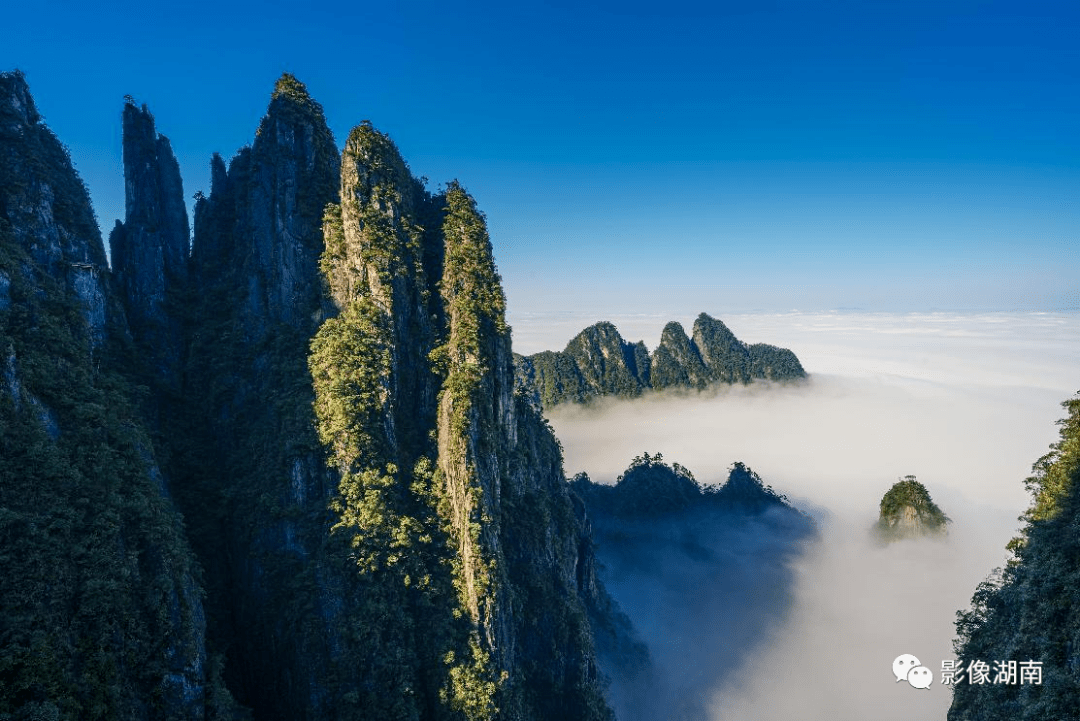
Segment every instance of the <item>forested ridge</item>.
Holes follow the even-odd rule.
[[[1008,544],[1012,557],[1003,569],[996,569],[974,593],[970,607],[957,613],[955,649],[958,669],[978,660],[988,664],[1000,661],[1042,662],[1041,683],[955,684],[949,721],[968,721],[1058,719],[1063,721],[1080,718],[1080,565],[1080,395],[1062,403],[1068,415],[1060,421],[1060,439],[1033,467],[1033,475],[1024,481],[1033,501],[1021,519],[1025,524],[1020,535]]]
[[[538,406],[549,408],[562,402],[584,403],[600,397],[634,398],[649,390],[703,390],[718,384],[747,384],[757,380],[787,381],[805,378],[807,374],[793,351],[766,344],[747,344],[737,339],[722,321],[701,312],[694,323],[690,337],[679,322],[670,322],[664,327],[659,345],[651,355],[643,342],[631,343],[625,341],[613,323],[602,321],[587,328],[572,339],[563,351],[546,351],[527,356],[515,356],[517,384],[522,393]]]
[[[220,679],[221,659],[207,652],[201,575],[181,519],[168,496],[145,411],[150,401],[119,299],[109,281],[104,249],[86,191],[62,145],[43,124],[21,74],[0,74],[0,377],[0,665],[0,717],[17,719],[118,718],[218,718],[227,715],[233,704]]]

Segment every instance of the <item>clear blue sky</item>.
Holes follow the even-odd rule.
[[[228,157],[250,141],[280,72],[296,74],[323,105],[340,145],[352,126],[367,118],[394,138],[416,174],[431,178],[431,187],[458,177],[486,211],[513,313],[591,309],[603,313],[863,308],[877,310],[978,309],[1077,309],[1080,292],[1080,3],[759,0],[695,4],[668,2],[489,4],[396,2],[323,4],[317,11],[298,3],[70,3],[45,1],[7,6],[0,29],[0,69],[23,68],[46,121],[70,148],[106,232],[124,211],[119,118],[125,93],[148,105],[179,156],[187,196],[208,188],[208,159],[215,150]]]

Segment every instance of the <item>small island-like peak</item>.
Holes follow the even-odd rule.
[[[875,531],[880,539],[886,542],[927,536],[940,537],[947,535],[947,524],[952,521],[933,501],[925,485],[918,481],[914,475],[908,475],[898,480],[885,494],[880,503],[879,519],[875,527]]]

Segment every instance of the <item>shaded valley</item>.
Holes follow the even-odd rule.
[[[614,485],[597,484],[581,473],[570,484],[584,500],[590,516],[603,582],[634,626],[649,658],[637,658],[625,648],[608,648],[600,636],[600,664],[612,678],[611,699],[619,718],[625,721],[694,721],[711,719],[710,700],[720,686],[783,625],[794,604],[792,563],[817,536],[814,524],[742,463],[734,463],[724,484],[700,485],[686,468],[647,453],[635,459]]]

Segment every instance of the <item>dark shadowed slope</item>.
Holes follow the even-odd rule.
[[[208,655],[199,574],[180,519],[171,502],[141,407],[145,390],[131,380],[141,362],[134,351],[122,304],[112,290],[104,250],[87,193],[60,143],[41,122],[23,76],[19,72],[0,75],[0,551],[0,717],[20,719],[59,718],[202,719],[227,714],[233,705],[216,674],[217,661]]]
[[[594,483],[581,473],[571,484],[583,498],[591,516],[604,583],[635,628],[649,656],[645,661],[625,644],[610,650],[602,645],[601,663],[612,678],[612,702],[621,721],[706,720],[711,695],[785,619],[791,608],[793,575],[789,564],[816,533],[812,521],[791,507],[741,463],[734,464],[725,485],[701,486],[685,468],[648,454],[636,458],[614,487]]]

